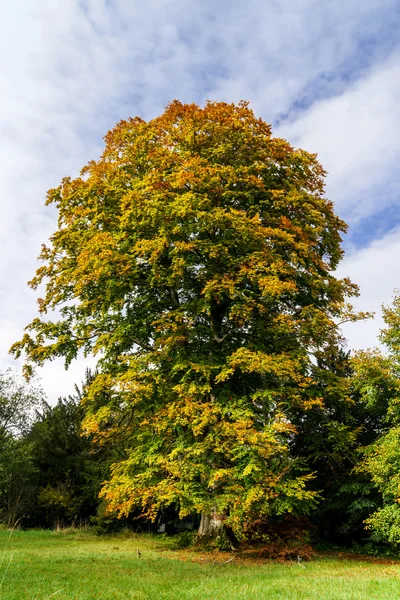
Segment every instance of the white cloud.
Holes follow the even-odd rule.
[[[331,173],[331,188],[337,201],[353,202],[349,191],[383,182],[398,146],[393,131],[397,108],[393,100],[399,86],[391,77],[398,76],[398,62],[384,62],[389,52],[394,50],[397,0],[370,0],[363,2],[304,0],[203,1],[188,0],[111,0],[20,0],[2,6],[0,49],[3,59],[0,69],[1,96],[0,101],[0,187],[1,209],[0,238],[0,293],[1,305],[0,368],[10,363],[7,351],[11,342],[21,337],[24,325],[36,315],[35,296],[24,283],[33,276],[40,245],[56,227],[55,212],[42,206],[46,190],[58,184],[63,175],[75,175],[81,166],[100,152],[102,135],[118,120],[137,113],[146,119],[160,113],[167,102],[174,98],[202,103],[207,98],[232,101],[249,98],[257,112],[270,122],[291,109],[296,101],[315,96],[315,106],[287,128],[288,136],[312,151],[318,151]],[[68,393],[84,371],[83,363],[65,376],[59,363],[52,362],[42,371],[45,387],[51,398]],[[370,210],[376,210],[380,197],[368,199]],[[347,76],[363,77],[358,84],[347,83]],[[325,95],[342,94],[330,100],[318,100]],[[372,43],[360,47],[367,38]],[[330,83],[320,83],[326,75]]]
[[[394,196],[394,192],[400,192],[400,186],[396,175],[400,143],[399,129],[400,117],[400,56],[396,56],[384,63],[377,66],[364,78],[356,82],[338,96],[318,102],[302,115],[289,124],[283,125],[278,133],[291,140],[294,144],[318,153],[320,160],[329,173],[327,191],[341,213],[354,219],[367,216],[400,198]]]
[[[338,276],[342,277],[349,276],[353,282],[360,286],[360,296],[352,302],[359,311],[375,311],[375,319],[346,325],[342,329],[348,341],[348,347],[355,349],[362,349],[378,345],[378,336],[380,329],[384,326],[381,310],[382,304],[388,305],[392,302],[395,290],[400,288],[399,262],[400,252],[400,226],[388,235],[371,243],[368,247],[351,253],[343,260],[338,270]]]

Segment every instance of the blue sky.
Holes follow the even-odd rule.
[[[40,245],[56,227],[54,210],[44,208],[45,190],[58,184],[63,175],[75,175],[86,162],[101,152],[103,135],[119,120],[137,114],[146,120],[160,114],[171,99],[202,104],[208,99],[230,101],[249,100],[256,113],[272,124],[274,133],[318,155],[328,172],[327,195],[335,202],[336,210],[351,226],[345,241],[346,257],[339,269],[339,275],[349,275],[361,287],[360,308],[377,311],[377,320],[345,328],[351,348],[375,346],[381,321],[379,315],[381,302],[390,302],[395,288],[400,288],[400,185],[397,173],[400,148],[400,4],[398,0],[217,0],[146,0],[17,0],[2,7],[0,46],[3,58],[0,68],[1,95],[0,100],[0,185],[2,214],[0,244],[0,369],[13,364],[6,350],[36,313],[35,294],[25,286],[35,270]],[[53,362],[39,372],[50,400],[72,389],[73,383],[80,379],[85,365],[78,363],[66,374],[61,363]]]

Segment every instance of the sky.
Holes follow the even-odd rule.
[[[392,302],[394,290],[400,287],[400,180],[397,167],[400,150],[400,0],[146,0],[16,0],[2,4],[0,26],[0,132],[0,369],[20,367],[7,353],[11,344],[22,337],[24,327],[37,314],[36,295],[25,283],[34,275],[41,243],[57,228],[55,209],[43,206],[47,189],[57,186],[64,175],[76,176],[82,166],[102,152],[104,134],[120,120],[136,114],[147,120],[161,114],[167,103],[174,99],[201,104],[208,100],[235,102],[248,99],[257,115],[273,125],[273,135],[285,137],[294,145],[316,153],[327,172],[327,195],[335,204],[336,211],[350,226],[343,243],[347,253],[338,270],[338,276],[348,276],[361,287],[356,308],[377,312],[375,320],[345,326],[349,349],[375,347],[381,323],[380,306]],[[62,361],[54,361],[37,371],[50,402],[72,391],[75,383],[81,380],[86,364],[82,359],[65,371]]]

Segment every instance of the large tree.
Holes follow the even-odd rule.
[[[99,160],[90,162],[76,179],[64,178],[60,186],[49,191],[47,203],[55,203],[59,213],[58,228],[40,254],[43,264],[30,284],[34,289],[44,281],[47,293],[39,302],[40,318],[33,319],[21,341],[12,346],[15,356],[25,351],[29,362],[38,364],[63,355],[67,365],[82,351],[99,355],[98,375],[86,391],[86,431],[105,441],[122,436],[125,452],[102,491],[111,509],[123,514],[138,508],[153,518],[164,505],[175,504],[182,514],[203,513],[200,531],[205,534],[225,521],[239,530],[241,523],[255,515],[309,510],[316,498],[307,485],[311,476],[288,450],[296,430],[293,418],[325,402],[315,378],[315,364],[325,352],[332,353],[341,345],[337,322],[355,318],[345,303],[358,290],[349,280],[339,280],[334,272],[343,254],[340,235],[347,228],[324,195],[324,172],[315,155],[292,147],[286,140],[272,137],[270,126],[255,116],[246,103],[234,104],[210,102],[203,108],[174,101],[159,118],[146,122],[139,118],[122,121],[106,135],[106,149]],[[55,321],[45,314],[57,308]]]

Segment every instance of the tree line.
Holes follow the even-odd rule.
[[[90,518],[96,516],[99,504],[98,494],[109,465],[110,453],[99,452],[90,439],[81,435],[81,425],[83,417],[83,409],[81,403],[81,391],[76,385],[76,394],[60,398],[54,407],[48,404],[38,386],[28,385],[9,370],[2,373],[0,377],[0,514],[3,522],[11,527],[19,523],[25,527],[59,527],[90,523]],[[86,381],[92,376],[88,370]]]
[[[323,193],[325,173],[315,155],[293,147],[285,140],[273,137],[270,126],[255,116],[247,103],[208,102],[204,108],[174,101],[159,118],[146,122],[138,117],[121,122],[105,137],[106,147],[99,160],[90,162],[76,179],[68,177],[48,193],[47,203],[56,205],[59,225],[40,255],[41,265],[30,284],[35,289],[44,284],[44,296],[38,300],[39,316],[28,325],[22,339],[11,347],[15,357],[26,356],[25,375],[52,358],[63,357],[67,366],[81,354],[98,356],[96,373],[89,376],[77,398],[60,401],[56,408],[47,407],[25,433],[11,435],[17,445],[30,439],[33,470],[41,483],[40,436],[58,447],[50,432],[58,420],[75,417],[75,439],[68,454],[78,461],[65,468],[62,484],[49,469],[49,482],[36,488],[36,510],[62,520],[93,517],[101,509],[110,520],[137,517],[155,523],[164,514],[200,519],[199,536],[214,537],[228,531],[236,540],[256,538],[273,525],[296,519],[321,537],[346,540],[370,536],[388,543],[398,543],[397,430],[399,300],[385,310],[386,329],[381,335],[389,353],[362,352],[352,356],[346,349],[339,325],[371,316],[355,312],[349,301],[360,292],[348,278],[337,279],[336,268],[343,256],[342,237],[347,228]]]

